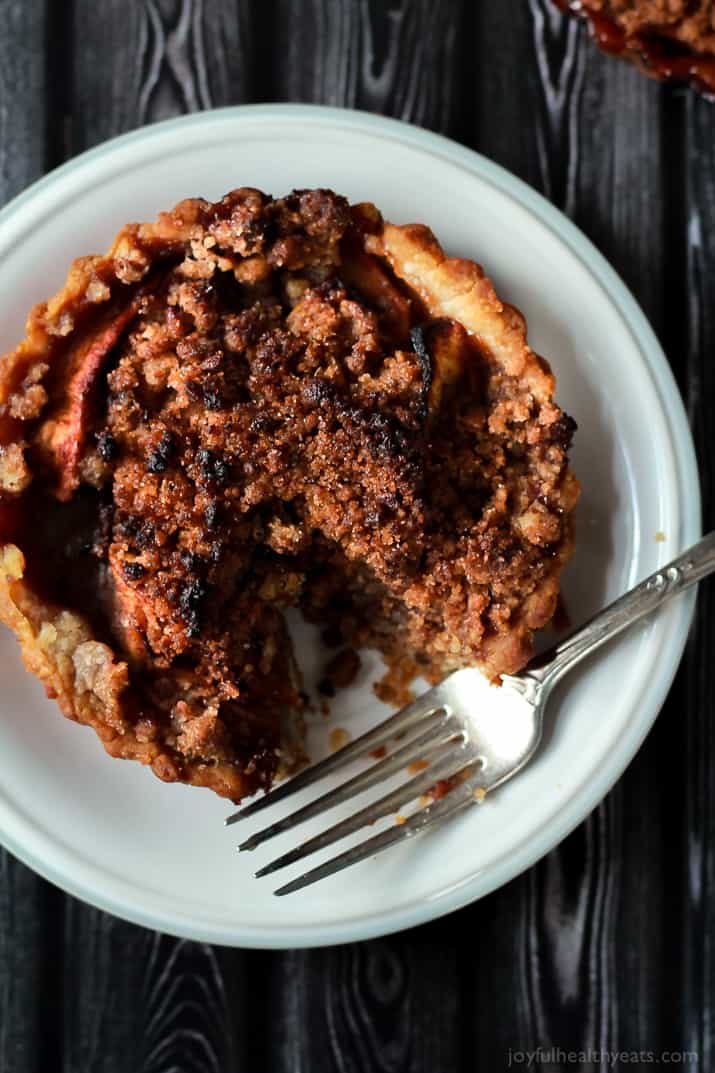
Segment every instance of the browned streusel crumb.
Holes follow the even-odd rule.
[[[334,696],[337,690],[346,688],[352,684],[360,669],[360,657],[354,649],[348,648],[341,651],[334,656],[327,665],[323,676],[318,686],[320,692],[329,697]]]
[[[348,744],[351,740],[350,734],[345,728],[339,727],[331,729],[329,736],[329,748],[331,752],[336,752]]]
[[[589,20],[595,40],[606,50],[632,60],[651,76],[666,80],[689,81],[709,94],[715,93],[715,7],[711,0],[555,0],[561,7]]]
[[[414,659],[406,655],[396,655],[388,660],[387,669],[378,682],[373,685],[373,690],[376,696],[384,703],[400,709],[415,700],[415,694],[411,686],[415,678],[421,673],[421,669]]]
[[[408,766],[407,770],[410,775],[415,775],[426,769],[429,765],[429,761],[425,759],[421,759],[414,761]]]
[[[432,680],[461,665],[478,664],[491,676],[522,667],[532,653],[532,634],[554,614],[561,569],[573,548],[571,515],[579,490],[566,456],[574,424],[553,402],[554,376],[528,345],[522,315],[501,302],[476,263],[447,258],[427,228],[386,224],[372,205],[352,206],[330,190],[299,191],[278,200],[244,187],[215,204],[191,198],[153,223],[125,227],[107,256],[76,261],[63,292],[31,313],[24,343],[0,362],[0,614],[21,639],[25,660],[70,717],[93,726],[110,754],[148,762],[160,778],[207,786],[236,800],[300,763],[300,711],[305,707],[282,611],[297,606],[340,650],[325,674],[333,689],[348,684],[359,668],[358,646],[377,647],[391,668],[377,693],[400,705],[416,672]]]

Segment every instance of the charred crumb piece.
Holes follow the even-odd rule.
[[[205,448],[201,448],[196,453],[196,461],[199,467],[200,473],[204,481],[211,482],[221,485],[228,483],[231,473],[231,464],[225,459],[218,457],[211,451]]]
[[[202,477],[209,482],[213,477],[213,468],[214,456],[210,450],[204,448],[197,450],[195,458]]]
[[[224,402],[222,393],[216,385],[208,383],[202,386],[201,391],[201,397],[204,405],[209,411],[216,412],[223,408]]]
[[[300,350],[298,342],[284,331],[279,330],[272,333],[263,333],[257,343],[250,364],[251,373],[254,378],[258,377],[262,382],[268,379],[272,380],[275,376],[284,370],[292,358],[298,354]]]
[[[259,435],[272,432],[278,427],[279,422],[273,417],[267,414],[259,413],[250,421],[249,430],[253,435]]]
[[[145,550],[154,546],[156,537],[154,526],[150,520],[133,515],[128,515],[115,521],[115,538],[137,548],[139,550]]]
[[[129,539],[134,537],[140,529],[144,523],[143,519],[139,516],[132,514],[128,514],[117,519],[116,527],[117,535],[123,539]]]
[[[145,568],[140,562],[134,561],[124,561],[122,564],[122,573],[125,579],[130,582],[137,581],[143,577],[145,573]]]
[[[384,461],[389,463],[402,462],[411,476],[415,479],[419,474],[418,455],[416,449],[409,443],[405,430],[394,417],[378,412],[372,412],[367,419],[360,415],[360,423],[366,436],[368,449],[373,457],[378,461]]]
[[[211,500],[207,505],[204,511],[204,517],[206,526],[209,531],[213,531],[217,529],[219,524],[220,512],[221,505],[219,501],[215,500]]]
[[[189,551],[183,551],[180,555],[181,562],[189,574],[196,574],[202,565],[202,560],[200,556],[193,552]]]
[[[378,495],[377,500],[385,515],[393,514],[399,509],[400,503],[399,497],[395,494],[391,492],[386,492]]]
[[[552,444],[561,448],[564,452],[568,452],[572,443],[573,436],[578,427],[576,421],[569,415],[564,413],[560,418],[545,429],[542,438],[542,442]]]
[[[107,463],[114,461],[119,456],[119,446],[115,437],[109,432],[105,430],[101,432],[97,435],[97,450],[102,460]]]
[[[418,415],[421,421],[426,418],[428,409],[427,402],[428,396],[432,383],[432,362],[428,346],[428,334],[430,327],[430,322],[412,327],[410,334],[410,338],[414,351],[417,356],[422,376],[422,382],[421,401]]]
[[[366,511],[366,523],[374,528],[384,524],[400,509],[400,501],[399,496],[390,492],[377,495],[375,500],[371,507]]]
[[[179,607],[186,624],[187,632],[190,637],[195,638],[199,636],[201,632],[203,619],[203,605],[209,591],[207,583],[201,579],[194,579],[181,586],[179,598]]]
[[[332,402],[336,397],[335,389],[327,381],[320,379],[312,379],[305,382],[301,388],[301,396],[305,405],[311,407],[318,407],[322,404]]]
[[[213,470],[214,474],[214,479],[217,483],[222,485],[228,483],[231,472],[231,464],[225,459],[217,458],[214,462]]]
[[[150,450],[147,459],[147,468],[151,474],[160,474],[166,471],[174,455],[174,446],[171,433],[167,430],[165,430],[156,446]]]
[[[154,526],[148,521],[144,521],[135,534],[135,541],[136,547],[140,550],[145,550],[153,547],[156,541],[156,536]]]
[[[464,376],[466,377],[465,392],[467,396],[474,389],[476,376],[474,363],[469,360],[470,345],[466,331],[459,323],[448,318],[441,317],[430,320],[413,328],[410,334],[411,342],[419,363],[422,376],[422,384],[419,394],[416,415],[420,424],[425,422],[430,415],[435,416],[440,409],[446,392]]]

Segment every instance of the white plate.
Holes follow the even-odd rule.
[[[572,460],[584,490],[578,514],[578,549],[564,584],[571,616],[578,623],[696,538],[699,531],[699,491],[694,455],[681,400],[656,339],[625,285],[578,230],[535,192],[491,162],[442,138],[388,119],[330,109],[281,105],[227,109],[159,124],[114,140],[58,169],[18,198],[0,214],[0,292],[3,296],[0,350],[12,347],[21,335],[25,311],[61,284],[71,256],[103,250],[124,221],[147,219],[189,194],[215,199],[236,185],[254,185],[279,195],[294,187],[330,186],[356,200],[373,200],[395,222],[423,221],[432,227],[448,251],[481,260],[502,294],[526,312],[532,344],[550,358],[558,377],[558,400],[580,423]],[[0,836],[12,853],[74,895],[130,920],[195,939],[246,946],[287,947],[356,940],[417,924],[470,902],[504,883],[551,849],[595,806],[628,764],[659,711],[681,655],[693,602],[685,598],[603,651],[564,685],[541,753],[522,775],[448,828],[391,851],[295,896],[274,899],[272,879],[253,881],[252,871],[277,851],[273,846],[240,857],[233,851],[237,831],[222,828],[227,804],[208,792],[163,784],[139,765],[109,760],[92,733],[64,720],[20,665],[15,643],[4,630],[0,642],[2,673]],[[386,714],[369,690],[376,664],[368,661],[355,688],[340,698],[339,724],[356,733]],[[309,635],[299,640],[304,662],[316,657]],[[329,725],[319,719],[312,738],[324,747]]]

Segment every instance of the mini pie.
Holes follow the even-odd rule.
[[[690,81],[698,88],[709,94],[715,93],[715,3],[711,0],[556,0],[558,6],[588,20],[595,40],[606,51],[624,56],[637,64],[647,75],[664,80]]]
[[[447,258],[427,227],[390,225],[370,204],[352,206],[328,190],[299,190],[280,200],[243,187],[216,203],[187,199],[152,223],[124,227],[106,255],[75,260],[62,291],[29,314],[26,339],[0,361],[0,616],[20,640],[24,661],[69,718],[94,727],[109,754],[148,763],[161,779],[206,786],[236,802],[301,764],[301,684],[282,612],[293,606],[347,645],[376,647],[399,677],[420,672],[432,680],[466,663],[480,665],[490,677],[520,669],[532,655],[532,634],[555,613],[561,569],[573,551],[572,511],[579,491],[566,457],[575,424],[553,401],[554,378],[547,364],[528,347],[522,314],[500,301],[478,264]]]

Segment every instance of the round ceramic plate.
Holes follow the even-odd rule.
[[[448,252],[482,262],[501,295],[525,311],[531,344],[550,359],[557,375],[559,403],[579,422],[572,463],[584,489],[578,512],[578,548],[564,581],[568,611],[577,624],[695,539],[699,531],[699,496],[694,454],[681,401],[660,346],[630,293],[595,249],[567,219],[524,184],[487,160],[442,138],[394,121],[346,111],[283,105],[228,109],[163,123],[117,139],[70,162],[21,195],[0,214],[0,292],[3,296],[0,351],[16,345],[29,307],[61,286],[71,257],[103,250],[126,221],[145,220],[190,194],[216,199],[235,186],[252,185],[280,195],[295,187],[329,186],[355,200],[373,200],[395,222],[423,221],[432,227]],[[406,843],[295,896],[273,898],[276,876],[254,881],[252,871],[291,844],[290,834],[252,854],[236,854],[237,830],[222,827],[228,804],[206,791],[164,784],[139,765],[108,759],[92,732],[66,721],[20,664],[16,643],[4,629],[0,640],[2,674],[0,838],[15,855],[67,891],[129,920],[190,938],[246,946],[283,947],[326,944],[374,936],[434,918],[490,892],[541,857],[588,814],[626,767],[655,718],[679,662],[693,605],[686,597],[598,653],[563,686],[555,702],[543,747],[527,771],[449,826]],[[366,657],[357,683],[335,700],[329,720],[317,714],[309,735],[315,757],[325,751],[331,727],[341,726],[354,735],[388,714],[370,690],[379,673],[378,660]],[[309,685],[324,659],[313,632],[297,624],[296,642]],[[259,825],[246,820],[246,834]]]

